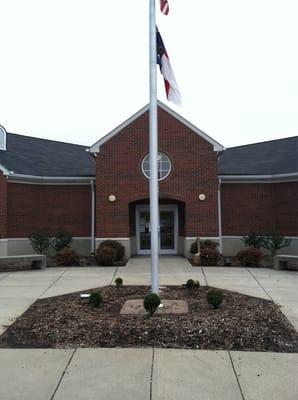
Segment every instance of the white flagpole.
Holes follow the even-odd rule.
[[[157,67],[156,30],[156,21],[155,0],[150,0],[150,119],[149,123],[150,137],[150,213],[151,235],[151,289],[152,293],[159,293],[158,265],[159,261],[159,209],[158,186],[157,155],[158,157],[158,126],[157,103],[157,82],[156,71]]]

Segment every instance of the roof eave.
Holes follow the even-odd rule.
[[[219,178],[221,179],[223,183],[256,183],[261,182],[259,183],[274,182],[276,183],[281,182],[294,182],[298,181],[298,172],[292,172],[294,173],[275,174],[253,175],[235,175],[219,174]]]

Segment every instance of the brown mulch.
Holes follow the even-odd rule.
[[[104,302],[101,308],[94,308],[88,301],[80,299],[79,293],[75,293],[39,300],[30,307],[0,338],[0,347],[48,347],[52,348],[97,347],[141,347],[152,346],[166,348],[213,349],[288,352],[298,352],[298,334],[279,309],[277,305],[270,301],[223,290],[224,300],[219,309],[214,309],[206,302],[206,287],[190,290],[183,287],[169,286],[163,289],[161,298],[166,299],[187,300],[189,307],[189,314],[175,315],[159,315],[149,319],[140,315],[120,315],[120,310],[127,299],[142,299],[149,291],[149,287],[141,286],[125,286],[119,289],[114,286],[108,286],[97,289],[103,294]]]

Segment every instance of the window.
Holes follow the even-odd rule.
[[[158,180],[162,180],[164,179],[170,174],[172,166],[169,157],[163,153],[158,153]],[[142,170],[144,175],[149,179],[150,177],[150,158],[148,153],[144,158],[142,162]]]
[[[0,150],[6,150],[6,132],[4,128],[0,125]]]

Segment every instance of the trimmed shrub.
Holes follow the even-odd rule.
[[[35,231],[30,234],[28,238],[29,238],[30,243],[35,252],[39,254],[44,254],[46,250],[48,250],[51,244],[49,233],[45,231]]]
[[[119,288],[123,286],[123,282],[122,278],[119,277],[115,279],[115,283],[117,288]]]
[[[144,300],[143,305],[145,309],[149,314],[151,316],[155,313],[158,307],[161,303],[161,301],[158,295],[154,293],[151,293],[146,296]]]
[[[220,244],[216,242],[208,239],[201,241],[201,249],[209,248],[213,249],[217,249],[219,245]]]
[[[198,280],[188,279],[185,285],[186,288],[189,289],[199,288],[200,286],[200,282]]]
[[[113,266],[115,261],[117,260],[117,255],[116,251],[113,247],[107,246],[99,246],[97,250],[96,257],[97,264],[103,266]]]
[[[262,258],[262,254],[260,250],[253,247],[249,247],[251,248],[237,252],[237,258],[242,266],[258,266],[261,259]]]
[[[112,247],[116,252],[116,260],[119,261],[123,259],[125,254],[125,249],[123,245],[119,242],[115,240],[106,240],[101,243],[100,243],[99,247]]]
[[[215,248],[210,247],[206,247],[202,249],[201,250],[200,254],[201,262],[202,264],[209,265],[217,265],[218,262],[220,258],[220,254],[218,250]]]
[[[283,249],[281,248],[288,247],[291,243],[291,239],[286,239],[282,234],[278,233],[273,233],[265,236],[263,247],[270,251],[273,256],[275,256],[278,250]]]
[[[247,236],[243,236],[241,240],[247,247],[253,247],[257,249],[260,249],[264,244],[265,238],[263,235],[259,235],[254,232],[250,232]]]
[[[206,248],[217,249],[217,248],[219,245],[220,244],[211,240],[202,240],[200,243],[201,251]],[[191,254],[196,254],[198,251],[197,245],[197,241],[196,241],[191,244],[190,251]]]
[[[100,294],[102,293],[96,292],[92,292],[90,296],[90,303],[95,307],[99,308],[101,306],[103,299],[102,295]]]
[[[58,252],[71,244],[72,240],[72,235],[68,232],[64,230],[60,230],[55,233],[52,244],[52,247]]]
[[[214,307],[214,309],[220,308],[219,307],[223,300],[223,294],[219,291],[214,289],[210,289],[207,293],[207,302]]]
[[[78,265],[79,263],[79,257],[77,253],[72,249],[69,247],[65,247],[57,253],[56,258],[57,263],[60,265],[69,266],[74,265]]]

